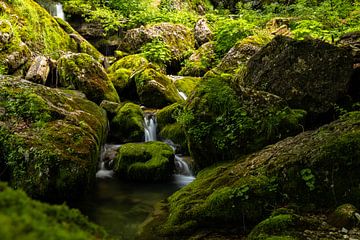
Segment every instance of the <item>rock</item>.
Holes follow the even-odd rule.
[[[110,125],[110,138],[117,142],[140,142],[144,140],[143,112],[139,106],[135,104],[131,103],[127,103],[119,108],[117,108],[115,117],[111,120]]]
[[[238,69],[239,65],[246,64],[253,55],[258,52],[261,48],[258,44],[250,43],[238,42],[240,43],[235,44],[235,46],[231,48],[227,54],[223,57],[217,68],[223,71],[224,72],[229,72],[234,71],[237,67]]]
[[[100,146],[104,143],[107,132],[107,120],[105,111],[92,102],[81,97],[69,90],[63,90],[47,87],[27,81],[3,76],[0,80],[0,104],[4,109],[5,114],[0,117],[0,143],[0,170],[3,181],[8,181],[11,187],[24,189],[30,196],[47,200],[63,202],[62,200],[74,198],[88,189],[93,182],[97,168],[100,151]]]
[[[139,97],[141,103],[147,107],[154,108],[161,108],[181,100],[181,99],[174,84],[170,78],[163,74],[151,68],[148,68],[134,76],[136,87],[137,93]]]
[[[30,60],[31,56],[31,52],[27,45],[25,43],[21,42],[17,45],[12,45],[15,47],[10,50],[10,51],[3,62],[6,64],[8,74],[13,74],[20,69]]]
[[[173,78],[176,87],[180,93],[181,92],[184,93],[187,97],[191,95],[201,81],[201,78],[197,77],[178,77],[174,79]]]
[[[349,228],[354,226],[359,222],[357,218],[355,216],[356,211],[357,213],[357,208],[351,204],[344,204],[338,207],[337,207],[335,211],[330,215],[329,219],[329,223],[334,226],[340,228]],[[347,230],[346,232],[343,233],[347,233]]]
[[[180,75],[187,76],[194,76],[198,77],[202,76],[215,65],[215,58],[214,46],[213,42],[209,42],[200,46],[200,48],[195,51],[189,58],[190,59],[185,60],[185,65],[183,66],[178,74]]]
[[[48,60],[45,56],[37,56],[32,63],[30,68],[27,73],[25,79],[28,80],[45,85],[46,83],[46,81],[50,71],[50,66]]]
[[[190,29],[182,25],[178,24],[165,23],[161,23],[155,25],[143,27],[138,28],[127,31],[122,43],[120,46],[120,50],[133,53],[139,51],[141,47],[147,43],[150,43],[152,40],[160,38],[169,48],[171,52],[171,62],[179,62],[185,56],[188,51],[194,48],[195,42],[194,37]]]
[[[160,132],[162,128],[169,124],[177,123],[176,122],[175,114],[181,111],[182,107],[179,103],[174,103],[174,104],[167,106],[158,111],[156,114],[157,128],[158,128]]]
[[[12,39],[14,34],[13,30],[12,25],[8,20],[0,20],[0,51],[2,51],[11,40]]]
[[[70,89],[75,89],[84,92],[88,99],[95,102],[95,103],[100,104],[104,100],[108,100],[114,102],[120,102],[119,97],[112,83],[108,78],[106,73],[102,66],[93,58],[89,55],[84,53],[78,54],[68,54],[60,58],[58,62],[59,82],[61,86]]]
[[[0,212],[2,240],[25,239],[47,240],[50,235],[54,239],[71,239],[86,240],[107,239],[107,233],[100,227],[88,221],[88,218],[81,214],[79,210],[71,209],[64,204],[62,205],[51,205],[34,200],[29,197],[21,190],[13,190],[4,183],[0,183]]]
[[[351,49],[353,57],[354,57],[354,64],[359,63],[360,63],[360,31],[356,32],[353,32],[347,33],[340,37],[339,41],[337,43],[342,46],[347,47],[348,47]]]
[[[286,37],[278,36],[251,58],[247,65],[248,69],[247,73],[244,78],[244,85],[247,87],[269,92],[277,95],[285,99],[288,103],[290,107],[303,109],[307,111],[309,124],[313,125],[323,122],[329,121],[331,111],[334,105],[340,101],[347,93],[347,89],[352,73],[352,56],[344,49],[316,40],[310,40],[298,41]]]
[[[125,100],[138,101],[139,97],[136,91],[136,85],[134,79],[134,75],[142,71],[150,66],[149,62],[143,57],[139,55],[130,55],[124,57],[117,61],[109,67],[108,72],[109,79],[111,80],[121,99],[121,100]]]
[[[132,143],[124,144],[120,149],[115,159],[115,165],[114,170],[120,177],[136,181],[155,182],[164,181],[169,180],[173,173],[174,167],[174,153],[170,146],[162,142],[147,142],[145,143]]]
[[[220,79],[217,77],[208,77],[201,81],[196,89],[195,93],[187,100],[184,113],[186,134],[188,141],[189,149],[194,160],[198,167],[203,168],[220,161],[229,160],[234,159],[237,155],[247,153],[256,150],[290,135],[296,134],[302,130],[301,121],[304,116],[304,111],[296,111],[289,108],[281,98],[272,94],[241,87],[237,89],[233,89],[226,80]]]
[[[112,102],[107,100],[103,100],[100,105],[107,113],[109,120],[110,120],[116,115],[117,111],[122,105],[116,102]]]
[[[314,131],[305,132],[293,137],[287,138],[256,153],[243,157],[232,163],[228,162],[207,168],[199,173],[194,181],[168,198],[168,212],[164,211],[161,216],[155,217],[145,229],[155,236],[172,236],[176,235],[189,236],[200,228],[211,229],[215,226],[219,229],[229,229],[229,226],[241,226],[245,225],[249,229],[270,215],[269,209],[295,204],[296,208],[302,211],[310,206],[318,212],[336,206],[337,202],[348,202],[355,205],[359,204],[358,191],[352,191],[358,187],[360,180],[359,172],[360,166],[360,112],[352,112],[339,120]]]
[[[208,25],[205,19],[201,18],[203,19],[199,19],[196,24],[194,30],[194,35],[197,46],[200,46],[212,40],[213,40],[214,35]]]
[[[277,17],[272,19],[266,23],[266,29],[267,29],[272,33],[270,34],[276,35],[291,36],[290,24],[293,19],[294,18]]]

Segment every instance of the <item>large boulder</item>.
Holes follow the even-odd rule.
[[[266,91],[277,95],[285,99],[291,108],[299,108],[304,109],[308,112],[311,123],[316,124],[317,120],[322,121],[328,120],[327,114],[333,109],[334,105],[344,98],[348,90],[348,85],[350,81],[352,72],[352,55],[345,49],[339,48],[333,45],[317,40],[310,40],[298,41],[287,37],[277,36],[267,45],[252,57],[248,63],[248,71],[243,80],[245,86],[259,90]]]
[[[144,116],[143,118],[144,113],[138,105],[131,103],[126,103],[126,104],[116,109],[116,113],[114,117],[110,123],[110,138],[118,142],[140,142],[144,140]]]
[[[136,90],[139,97],[141,103],[147,107],[157,108],[161,108],[181,100],[181,99],[173,82],[169,77],[151,68],[149,68],[134,76],[136,86]]]
[[[154,182],[164,181],[169,180],[173,173],[174,169],[174,152],[170,146],[162,142],[148,142],[144,143],[129,143],[124,145],[119,149],[118,154],[114,160],[114,170],[119,176],[123,178],[137,181]]]
[[[44,199],[60,201],[66,198],[72,198],[87,190],[93,182],[96,171],[101,146],[105,140],[107,132],[107,120],[105,111],[92,102],[81,97],[72,91],[56,89],[9,77],[0,77],[0,165],[1,179],[8,182],[12,187],[24,189],[30,196]]]
[[[237,89],[232,88],[228,82],[217,77],[212,78],[208,77],[203,80],[196,89],[195,93],[187,101],[184,111],[180,117],[182,123],[187,131],[187,136],[190,152],[199,168],[203,168],[220,161],[234,159],[237,155],[251,152],[290,135],[295,134],[302,130],[301,121],[305,111],[296,111],[289,108],[281,98],[272,94],[241,87]]]
[[[20,190],[14,190],[10,188],[4,183],[0,183],[0,218],[1,224],[0,228],[1,240],[25,239],[32,240],[45,240],[49,239],[58,240],[91,240],[108,239],[108,236],[102,228],[92,223],[83,215],[77,210],[68,208],[66,205],[51,205],[33,200]]]
[[[107,100],[115,102],[120,102],[119,97],[112,83],[108,78],[106,73],[104,69],[94,58],[89,55],[84,53],[78,54],[69,54],[64,56],[59,59],[58,64],[59,82],[61,87],[64,87],[70,89],[74,89],[82,91],[86,95],[88,99],[98,104],[100,104],[102,100]]]
[[[162,234],[170,236],[179,235],[183,236],[190,235],[196,230],[206,228],[214,230],[229,227],[238,226],[239,232],[244,231],[243,226],[250,228],[269,216],[271,209],[283,206],[293,206],[301,211],[312,209],[316,211],[332,208],[342,203],[349,203],[359,206],[359,187],[360,177],[358,173],[360,169],[360,112],[352,112],[340,119],[315,131],[304,132],[294,137],[287,138],[258,152],[239,159],[236,163],[226,163],[206,169],[199,173],[195,181],[180,190],[168,198],[168,204],[163,209],[162,214],[153,215],[153,221],[145,228],[149,235],[160,237]]]
[[[124,57],[117,61],[108,68],[108,75],[119,95],[122,100],[130,100],[135,101],[139,99],[136,90],[136,85],[134,79],[134,75],[139,72],[151,66],[148,61],[143,57],[139,55],[130,55]]]
[[[169,48],[171,52],[171,62],[177,62],[183,58],[189,50],[194,49],[195,43],[194,37],[190,29],[182,25],[178,24],[164,23],[128,30],[126,34],[121,45],[120,44],[120,49],[125,51],[134,53],[139,51],[142,46],[150,42],[155,39],[161,39]]]

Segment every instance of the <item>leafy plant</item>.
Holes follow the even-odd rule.
[[[161,64],[165,64],[169,62],[171,59],[171,52],[168,46],[163,40],[159,38],[154,38],[151,42],[144,45],[140,50],[143,56],[149,60],[155,63]]]
[[[310,191],[313,191],[315,188],[315,177],[312,172],[311,169],[307,168],[306,169],[302,169],[300,172],[302,178],[305,182],[307,186],[308,188],[309,186]]]

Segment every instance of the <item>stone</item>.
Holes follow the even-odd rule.
[[[194,35],[197,47],[198,46],[200,46],[212,40],[213,40],[214,35],[210,28],[209,27],[205,19],[201,18],[203,19],[199,19],[196,24],[194,30]]]
[[[37,56],[33,61],[26,75],[25,79],[28,80],[45,85],[46,83],[46,81],[50,71],[50,67],[48,59],[44,56]]]
[[[247,72],[243,81],[245,87],[253,88],[258,90],[270,92],[281,97],[288,102],[289,106],[293,108],[303,109],[308,112],[308,125],[316,125],[331,120],[332,113],[334,105],[339,103],[348,94],[348,88],[353,70],[352,65],[353,59],[350,53],[345,49],[317,40],[307,40],[299,41],[289,38],[281,36],[277,36],[250,59],[247,65]]]

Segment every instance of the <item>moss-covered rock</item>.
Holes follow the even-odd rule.
[[[201,78],[195,77],[176,77],[178,78],[174,79],[176,88],[181,92],[185,93],[186,96],[190,96],[193,92],[201,80]]]
[[[116,110],[115,117],[111,120],[110,125],[110,138],[119,142],[140,142],[144,140],[144,133],[143,116],[144,114],[139,105],[131,103],[127,103]]]
[[[120,177],[136,181],[155,182],[169,180],[173,173],[174,169],[174,153],[170,146],[162,142],[148,142],[144,143],[129,143],[122,146],[119,151],[114,161],[115,161],[114,170]]]
[[[113,118],[116,114],[118,109],[122,106],[124,106],[121,104],[116,102],[112,102],[107,100],[103,100],[100,105],[106,112],[109,120],[112,120]]]
[[[206,19],[201,18],[203,19],[199,19],[196,24],[194,30],[194,35],[196,42],[197,46],[200,46],[212,40],[213,40],[214,35],[207,23],[206,20]]]
[[[181,99],[173,82],[170,78],[163,74],[151,68],[149,68],[134,76],[137,92],[138,95],[142,104],[148,107],[157,108],[161,108],[181,100]]]
[[[167,125],[170,124],[176,123],[176,120],[175,115],[181,112],[182,107],[180,103],[174,103],[174,104],[167,106],[163,108],[156,113],[157,127],[160,130]]]
[[[155,39],[161,39],[169,48],[171,52],[171,57],[170,61],[174,63],[179,61],[184,58],[188,50],[194,49],[195,43],[194,37],[191,30],[181,24],[161,23],[160,24],[152,25],[129,30],[126,34],[121,45],[120,44],[120,49],[125,51],[134,53],[139,51],[142,46],[150,42]]]
[[[237,155],[246,153],[257,150],[266,145],[277,141],[290,135],[295,134],[302,130],[300,123],[304,115],[304,111],[297,111],[290,109],[282,99],[274,95],[268,93],[240,87],[233,89],[227,82],[216,77],[204,78],[196,89],[196,91],[187,102],[185,109],[180,118],[187,131],[187,135],[190,151],[198,167],[202,168],[210,165],[216,162],[234,159]]]
[[[119,97],[112,83],[108,78],[106,73],[102,66],[92,57],[90,55],[83,53],[78,54],[69,54],[64,56],[60,58],[58,62],[59,82],[61,86],[70,89],[74,89],[82,91],[88,98],[98,104],[100,104],[102,100],[107,100],[115,102],[120,102]]]
[[[6,240],[22,239],[35,240],[45,240],[49,239],[60,240],[67,240],[110,239],[102,228],[92,223],[76,209],[70,209],[64,205],[51,205],[30,199],[22,190],[13,190],[4,183],[0,183],[0,231],[1,239]]]
[[[12,187],[24,189],[27,193],[34,197],[60,201],[65,198],[72,198],[89,188],[94,179],[101,146],[105,140],[107,131],[107,120],[105,112],[94,103],[78,96],[71,91],[55,89],[21,80],[3,76],[0,80],[0,168],[2,175],[2,180],[8,181]]]
[[[350,53],[345,49],[339,48],[330,44],[316,40],[310,40],[298,41],[282,36],[277,36],[267,45],[251,58],[248,64],[248,70],[244,80],[245,86],[272,93],[284,98],[288,103],[290,107],[303,109],[308,111],[309,123],[315,124],[319,121],[321,122],[328,121],[332,116],[330,112],[335,104],[344,99],[351,76],[353,59]]]
[[[134,79],[134,75],[142,71],[150,66],[148,61],[143,57],[139,55],[130,55],[124,57],[112,64],[108,70],[108,75],[119,95],[122,100],[130,100],[135,101],[139,99],[136,90],[136,85]]]
[[[329,220],[330,224],[334,226],[342,228],[342,227],[349,228],[357,224],[360,221],[355,216],[358,210],[357,209],[354,205],[350,204],[344,204],[338,207],[337,207],[335,211],[330,215]]]
[[[360,178],[358,174],[360,166],[360,112],[351,112],[340,120],[336,121],[317,130],[302,133],[294,137],[285,139],[258,152],[239,159],[236,163],[226,163],[208,168],[200,172],[194,181],[168,198],[168,212],[155,217],[145,230],[156,236],[162,235],[173,236],[186,236],[202,228],[222,228],[230,227],[235,225],[241,227],[245,225],[250,228],[271,214],[269,210],[280,206],[293,205],[302,210],[311,208],[317,210],[321,210],[337,206],[338,203],[349,203],[359,205],[359,186]],[[286,225],[294,223],[292,218],[285,215],[271,219]],[[269,225],[269,219],[263,226]]]
[[[214,46],[213,42],[209,42],[200,46],[200,48],[195,51],[189,58],[190,59],[185,60],[184,65],[181,69],[179,73],[179,75],[190,76],[195,76],[199,77],[202,76],[215,65],[215,57]]]

